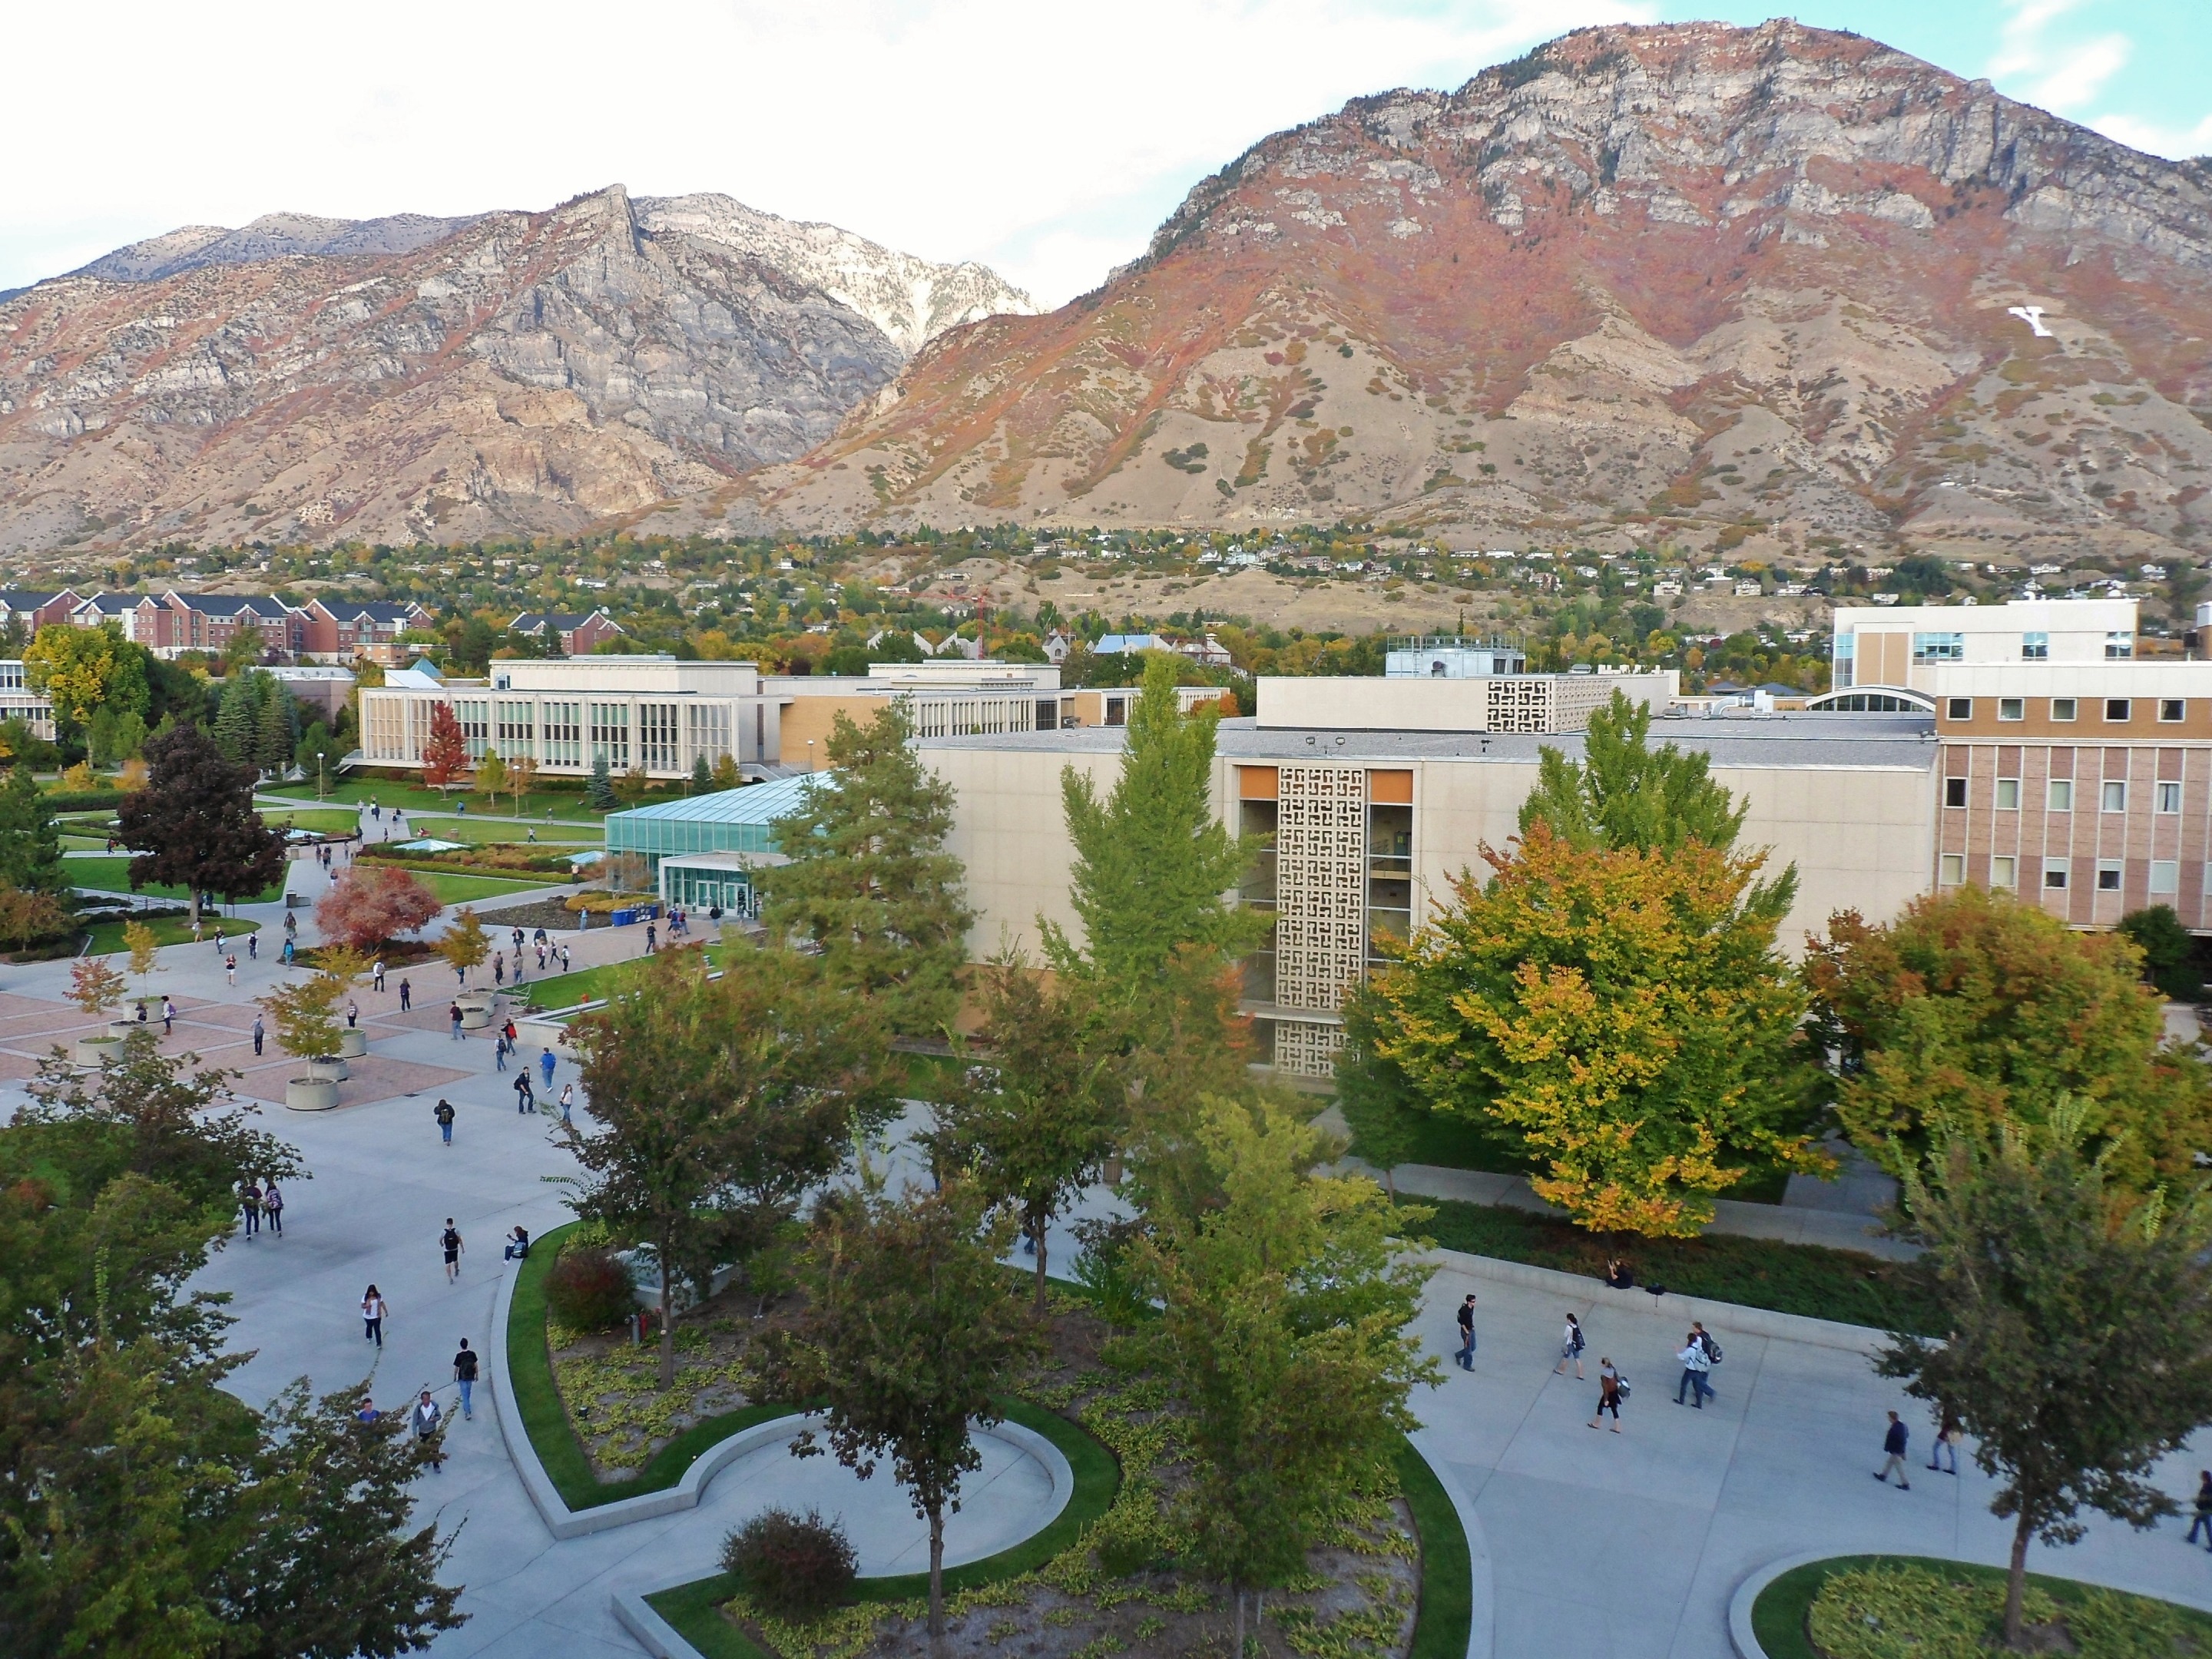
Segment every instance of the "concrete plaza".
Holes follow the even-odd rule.
[[[1709,1316],[1727,1352],[1705,1411],[1673,1405],[1685,1312],[1639,1293],[1528,1287],[1448,1254],[1430,1291],[1421,1334],[1444,1367],[1444,1384],[1416,1398],[1425,1446],[1475,1516],[1477,1620],[1471,1653],[1517,1659],[1568,1649],[1634,1659],[1716,1659],[1729,1651],[1726,1607],[1735,1586],[1759,1566],[1801,1552],[1914,1551],[2002,1562],[2008,1533],[1987,1510],[1991,1484],[1965,1461],[1960,1476],[1927,1473],[1928,1419],[1831,1332],[1754,1336]],[[204,1287],[232,1292],[235,1346],[255,1352],[230,1386],[256,1402],[303,1375],[321,1392],[368,1381],[377,1406],[402,1410],[424,1385],[453,1412],[451,1359],[461,1336],[484,1354],[489,1390],[505,1388],[503,1336],[489,1327],[505,1232],[518,1223],[535,1235],[567,1219],[559,1180],[574,1170],[543,1117],[519,1114],[486,1032],[454,1043],[443,1028],[450,971],[434,963],[410,971],[427,1019],[398,1016],[395,972],[385,994],[360,996],[372,1053],[329,1114],[264,1109],[264,1127],[299,1146],[314,1178],[289,1187],[284,1236],[232,1240],[202,1277]],[[459,1534],[447,1571],[471,1620],[433,1650],[451,1656],[635,1655],[640,1650],[611,1614],[611,1592],[711,1571],[721,1536],[742,1517],[775,1501],[842,1513],[870,1571],[910,1567],[921,1526],[886,1474],[862,1486],[829,1462],[751,1455],[714,1480],[698,1509],[561,1542],[550,1536],[520,1481],[483,1388],[473,1421],[453,1423],[446,1469],[420,1481],[421,1517]],[[229,986],[210,945],[170,946],[150,988],[179,1005],[175,1046],[246,1072],[244,1093],[278,1100],[289,1066],[271,1052],[252,1067],[251,1001],[283,977],[272,953],[283,910],[261,908],[264,948]],[[2181,1521],[2145,1534],[2098,1519],[2076,1548],[2037,1553],[2036,1566],[2212,1607],[2212,1561],[2183,1543]],[[87,1023],[63,1000],[68,963],[0,969],[0,1115],[10,1111],[39,1053]],[[1013,1461],[987,1471],[955,1524],[954,1547],[991,1547],[1030,1531],[1039,1515],[1036,1482]],[[1596,1383],[1553,1376],[1565,1313],[1573,1309],[1588,1330],[1587,1372],[1609,1354],[1633,1384],[1621,1435],[1588,1430]],[[1872,1480],[1888,1407],[1902,1410],[1913,1430],[1911,1491]],[[641,953],[641,927],[571,936],[577,966]],[[1452,1366],[1452,1309],[1476,1291],[1480,1345],[1472,1374]],[[364,1340],[357,1306],[373,1281],[392,1305],[383,1349]],[[437,1237],[448,1215],[467,1240],[459,1284],[446,1283]],[[2205,1461],[2191,1452],[2160,1472],[2166,1490],[2185,1498]],[[453,1146],[441,1146],[431,1109],[442,1094],[459,1112]],[[303,862],[293,879],[311,896],[325,878]],[[1073,1240],[1055,1231],[1054,1266],[1072,1259]]]

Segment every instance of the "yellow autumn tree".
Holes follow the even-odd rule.
[[[1806,999],[1796,975],[1774,948],[1790,884],[1758,884],[1763,854],[1737,854],[1694,841],[1674,847],[1574,847],[1539,818],[1510,853],[1485,848],[1489,881],[1462,872],[1451,904],[1362,992],[1360,1039],[1430,1110],[1468,1118],[1523,1148],[1538,1167],[1534,1191],[1589,1229],[1688,1237],[1711,1219],[1714,1200],[1756,1168],[1824,1172],[1829,1163],[1803,1133],[1806,1097],[1790,1048]]]

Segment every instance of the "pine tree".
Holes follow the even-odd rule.
[[[610,769],[605,757],[602,755],[595,757],[588,781],[586,798],[587,805],[592,810],[604,812],[612,811],[617,805]]]
[[[270,675],[257,676],[264,684],[253,762],[265,773],[280,774],[293,763],[296,740],[295,727],[297,702],[283,684]]]
[[[815,780],[800,806],[771,827],[776,847],[790,862],[757,872],[768,897],[767,923],[773,935],[814,941],[832,981],[881,999],[893,1030],[902,1033],[936,1032],[951,1021],[959,1003],[958,974],[966,961],[965,933],[973,918],[963,892],[963,869],[941,848],[952,824],[953,791],[926,769],[910,745],[912,723],[905,707],[894,702],[863,728],[840,713],[826,748],[832,776]]]
[[[29,891],[59,893],[68,885],[56,822],[27,763],[20,762],[9,769],[4,786],[0,786],[0,884]]]
[[[250,762],[253,752],[258,726],[257,714],[249,676],[240,673],[231,676],[221,696],[213,731],[214,744],[222,758],[237,765]]]
[[[694,795],[705,794],[712,789],[713,782],[709,765],[703,753],[695,756],[690,773],[690,793]]]

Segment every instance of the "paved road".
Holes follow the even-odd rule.
[[[1672,1405],[1677,1316],[1644,1300],[1581,1302],[1593,1361],[1608,1352],[1635,1384],[1623,1436],[1587,1430],[1595,1386],[1550,1375],[1566,1301],[1451,1269],[1432,1285],[1422,1334],[1447,1364],[1445,1385],[1416,1401],[1431,1439],[1480,1516],[1478,1593],[1490,1609],[1476,1650],[1515,1659],[1570,1649],[1639,1659],[1713,1659],[1727,1651],[1725,1607],[1735,1586],[1756,1566],[1801,1550],[1914,1549],[2002,1561],[2007,1541],[1983,1477],[1924,1474],[1925,1419],[1913,1412],[1917,1477],[1909,1493],[1873,1482],[1884,1411],[1903,1398],[1850,1352],[1726,1332],[1717,1400],[1702,1413]],[[257,1351],[232,1386],[255,1400],[304,1374],[323,1390],[370,1378],[377,1403],[398,1407],[424,1382],[450,1392],[450,1358],[460,1335],[490,1354],[494,1389],[502,1369],[489,1312],[501,1273],[498,1237],[518,1221],[537,1233],[565,1217],[556,1178],[571,1168],[538,1118],[518,1115],[483,1038],[453,1044],[441,1029],[396,1019],[396,993],[362,998],[375,1059],[341,1111],[270,1116],[270,1126],[300,1144],[316,1177],[291,1188],[286,1237],[233,1242],[206,1273],[205,1284],[234,1292],[237,1344]],[[421,1482],[422,1500],[446,1527],[465,1521],[450,1565],[472,1620],[434,1650],[516,1659],[637,1652],[608,1613],[609,1589],[707,1570],[727,1528],[780,1492],[844,1510],[886,1561],[909,1546],[918,1526],[890,1483],[802,1490],[767,1467],[734,1472],[713,1484],[702,1510],[564,1543],[549,1538],[516,1480],[491,1412],[456,1427],[447,1471]],[[2100,1521],[2075,1550],[2039,1553],[2037,1565],[2212,1607],[2212,1560],[2183,1545],[2179,1522],[2144,1535]],[[177,1040],[229,1064],[246,1052],[247,1005],[282,973],[265,956],[227,987],[210,946],[171,946],[155,982],[186,1010]],[[9,1109],[36,1053],[80,1020],[62,1001],[67,963],[0,969],[0,1113]],[[1452,1310],[1468,1287],[1479,1292],[1480,1346],[1473,1375],[1449,1369]],[[393,1309],[383,1353],[363,1341],[355,1309],[373,1279]],[[469,1241],[460,1284],[445,1284],[434,1240],[449,1214]],[[641,928],[587,934],[590,958],[637,952]],[[429,1109],[441,1091],[461,1109],[453,1147],[441,1146]],[[2189,1455],[2161,1473],[2169,1491],[2186,1494],[2202,1460]],[[1006,1526],[1010,1506],[981,1498],[963,1524]],[[295,878],[310,888],[322,878],[303,865]]]

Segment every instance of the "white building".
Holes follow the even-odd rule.
[[[28,690],[25,664],[21,659],[0,659],[0,721],[21,718],[35,736],[47,742],[54,741],[57,735],[51,698]]]
[[[2039,662],[2087,664],[2131,659],[2135,653],[2136,603],[2128,599],[2019,600],[1996,606],[1949,605],[1840,607],[1835,611],[1832,685],[1834,690],[1873,688],[1930,693],[1936,673],[1956,665]]]

